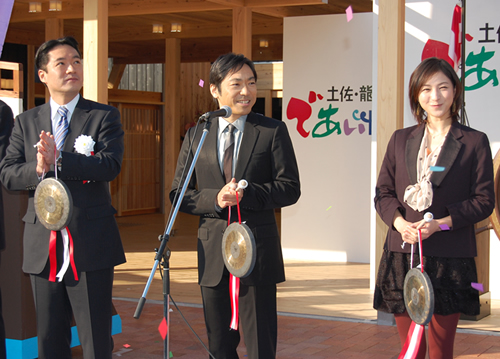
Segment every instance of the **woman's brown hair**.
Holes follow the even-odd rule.
[[[455,122],[459,120],[459,113],[462,106],[462,84],[455,71],[447,61],[434,57],[428,58],[421,62],[413,72],[410,78],[409,85],[409,98],[411,111],[419,125],[426,122],[427,115],[420,105],[418,100],[422,88],[429,79],[438,72],[441,72],[449,78],[455,90],[455,93],[450,111],[452,121]]]

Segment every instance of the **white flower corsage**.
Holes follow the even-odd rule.
[[[80,135],[75,141],[74,148],[77,153],[86,155],[87,157],[93,155],[94,153],[94,148],[95,142],[92,138],[91,136],[84,135]]]

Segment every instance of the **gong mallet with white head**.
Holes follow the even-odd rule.
[[[239,181],[237,186],[236,191],[239,189],[246,189],[248,186],[248,182],[245,180],[243,179]]]
[[[430,223],[433,219],[433,214],[430,212],[428,212],[424,214],[424,218],[423,218],[425,223]],[[420,228],[425,224],[423,224],[417,228],[419,232],[419,253],[422,253],[422,248],[421,237]],[[411,258],[411,266],[413,269],[413,255]],[[412,243],[411,251],[413,254],[413,245]]]

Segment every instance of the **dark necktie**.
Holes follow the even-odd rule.
[[[61,116],[59,122],[58,120],[57,126],[55,130],[55,136],[54,134],[56,145],[58,150],[61,150],[64,144],[65,140],[68,130],[68,123],[67,118],[68,110],[66,107],[62,106],[58,108],[58,114]]]
[[[234,148],[235,144],[234,143],[234,132],[235,128],[232,124],[228,124],[228,131],[226,132],[224,146],[223,169],[224,176],[227,184],[231,181],[232,177],[233,160]]]

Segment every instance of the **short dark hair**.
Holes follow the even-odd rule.
[[[241,54],[228,53],[218,57],[216,61],[212,65],[210,71],[210,75],[209,80],[210,84],[215,85],[219,91],[221,90],[220,86],[222,82],[226,77],[230,73],[239,71],[244,65],[248,65],[252,71],[256,82],[257,80],[257,74],[254,65],[252,61]]]
[[[81,54],[78,47],[78,42],[72,36],[67,36],[62,38],[57,39],[49,40],[42,44],[38,49],[35,56],[35,64],[37,68],[46,71],[46,66],[49,61],[48,53],[56,47],[63,45],[67,45],[73,47],[77,52],[81,59]]]
[[[450,114],[453,122],[457,122],[460,116],[459,115],[463,100],[462,89],[462,84],[456,73],[449,63],[446,60],[435,57],[431,57],[422,61],[413,72],[410,78],[409,85],[409,97],[411,112],[415,117],[418,124],[422,124],[426,122],[427,116],[422,109],[418,100],[422,88],[429,79],[438,72],[442,72],[452,83],[455,90],[455,93],[450,111]]]

